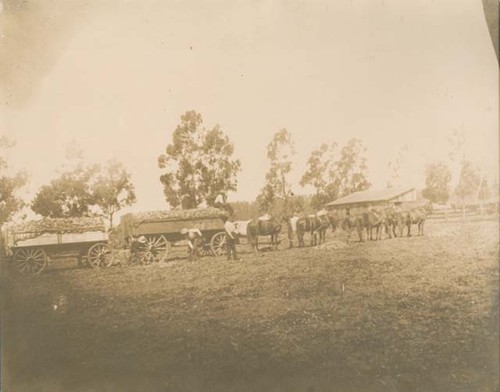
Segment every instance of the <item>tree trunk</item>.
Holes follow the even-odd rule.
[[[288,197],[287,193],[286,188],[285,176],[284,176],[283,172],[281,172],[282,182],[282,190],[284,201],[284,207],[285,215],[287,215],[289,214],[288,207]]]
[[[4,233],[2,229],[2,226],[0,226],[0,261],[5,261],[6,254],[5,249],[6,244],[4,242]]]
[[[477,206],[478,204],[480,211],[480,215],[483,215],[482,201],[479,200],[480,196],[480,194],[484,178],[484,175],[481,175],[480,181],[477,192],[476,191],[475,202]]]

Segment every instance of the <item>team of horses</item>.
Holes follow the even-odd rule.
[[[342,223],[342,228],[348,232],[348,237],[353,230],[356,230],[360,241],[364,241],[364,236],[363,234],[366,230],[366,238],[370,240],[381,240],[384,231],[388,238],[401,237],[404,235],[404,228],[407,228],[406,235],[410,238],[412,225],[417,225],[417,231],[419,236],[424,235],[424,224],[428,216],[432,211],[432,206],[429,202],[428,204],[409,209],[403,210],[391,206],[380,208],[372,208],[365,212],[351,216],[347,216]]]
[[[321,211],[315,214],[299,216],[285,216],[280,219],[273,216],[267,216],[243,222],[238,222],[237,226],[239,234],[246,236],[248,242],[254,251],[258,253],[258,241],[260,236],[269,236],[271,240],[271,248],[277,249],[279,242],[279,236],[284,225],[287,229],[288,239],[290,248],[294,246],[295,238],[299,247],[305,246],[304,238],[307,234],[310,238],[310,246],[322,245],[326,240],[326,235],[328,228],[335,232],[339,227],[347,232],[348,242],[353,231],[357,232],[360,242],[364,242],[366,232],[366,240],[381,240],[385,232],[386,238],[403,237],[405,227],[407,230],[406,235],[410,238],[412,225],[417,225],[418,236],[424,235],[424,224],[428,215],[432,210],[432,204],[428,204],[403,210],[392,206],[377,208],[370,208],[363,212],[342,216],[335,212]]]

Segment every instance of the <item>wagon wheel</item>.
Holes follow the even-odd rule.
[[[146,238],[143,261],[146,265],[153,262],[161,262],[165,260],[167,256],[169,249],[169,243],[163,234],[158,236],[151,236]]]
[[[111,249],[107,244],[99,243],[93,245],[89,250],[87,259],[89,264],[94,268],[107,267],[111,266],[113,262]]]
[[[209,241],[204,238],[203,238],[202,242],[199,247],[199,253],[201,257],[210,256],[212,255],[211,246],[210,241]]]
[[[17,268],[21,273],[26,274],[30,273],[34,274],[38,274],[46,267],[47,263],[47,256],[45,252],[42,248],[35,248],[29,249],[19,249],[15,251],[14,257],[14,261]]]
[[[225,251],[226,237],[225,233],[224,232],[220,232],[213,235],[210,242],[210,247],[211,251],[214,256],[219,256],[223,255]]]

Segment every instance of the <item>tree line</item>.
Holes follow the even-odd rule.
[[[335,142],[320,144],[310,155],[300,182],[301,187],[309,186],[314,189],[313,195],[294,195],[290,178],[296,153],[295,144],[291,133],[286,129],[281,129],[273,135],[266,149],[269,166],[264,179],[264,183],[255,201],[233,203],[237,215],[247,217],[266,212],[273,214],[291,212],[298,209],[307,213],[320,209],[328,202],[351,193],[369,189],[371,185],[369,181],[365,147],[360,139],[352,138],[343,147]],[[27,172],[9,173],[7,160],[0,153],[0,226],[25,207],[29,207],[40,216],[53,218],[99,216],[106,218],[112,228],[114,215],[123,208],[136,202],[136,196],[130,173],[121,162],[111,160],[103,165],[85,163],[82,151],[77,148],[70,148],[67,153],[66,161],[55,178],[40,188],[31,202],[24,201],[18,194],[27,184],[29,177]],[[159,179],[162,184],[166,202],[172,208],[192,209],[202,205],[211,206],[220,193],[225,197],[238,188],[238,174],[241,170],[241,161],[234,157],[234,144],[218,125],[209,128],[205,127],[201,114],[195,111],[189,111],[180,116],[180,121],[163,153],[158,158],[158,167],[163,171]],[[478,168],[464,153],[464,142],[459,133],[450,142],[454,153],[450,160],[460,166],[459,180],[454,193],[464,201],[472,194],[484,199],[489,196],[488,183]],[[426,167],[426,185],[422,195],[433,202],[447,202],[451,194],[450,184],[452,176],[449,165],[444,162],[434,162]],[[397,179],[406,150],[402,149],[395,160],[390,163],[391,176],[388,187]],[[5,137],[0,137],[0,151],[13,148],[16,143]]]
[[[447,160],[438,161],[430,163],[426,168],[426,172],[425,187],[422,192],[423,197],[435,203],[445,203],[449,201],[452,196],[456,196],[464,212],[467,203],[483,204],[481,203],[491,197],[491,192],[489,183],[485,173],[478,164],[468,157],[465,148],[465,136],[463,132],[458,131],[454,131],[449,139],[450,149]],[[452,172],[455,171],[455,186],[453,190],[451,185],[453,177]],[[494,189],[498,189],[498,184],[493,184]]]

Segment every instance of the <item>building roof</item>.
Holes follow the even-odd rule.
[[[338,206],[342,205],[372,202],[390,201],[391,200],[408,193],[414,191],[415,188],[395,189],[389,188],[391,189],[375,190],[363,191],[355,192],[327,204],[327,206]]]

